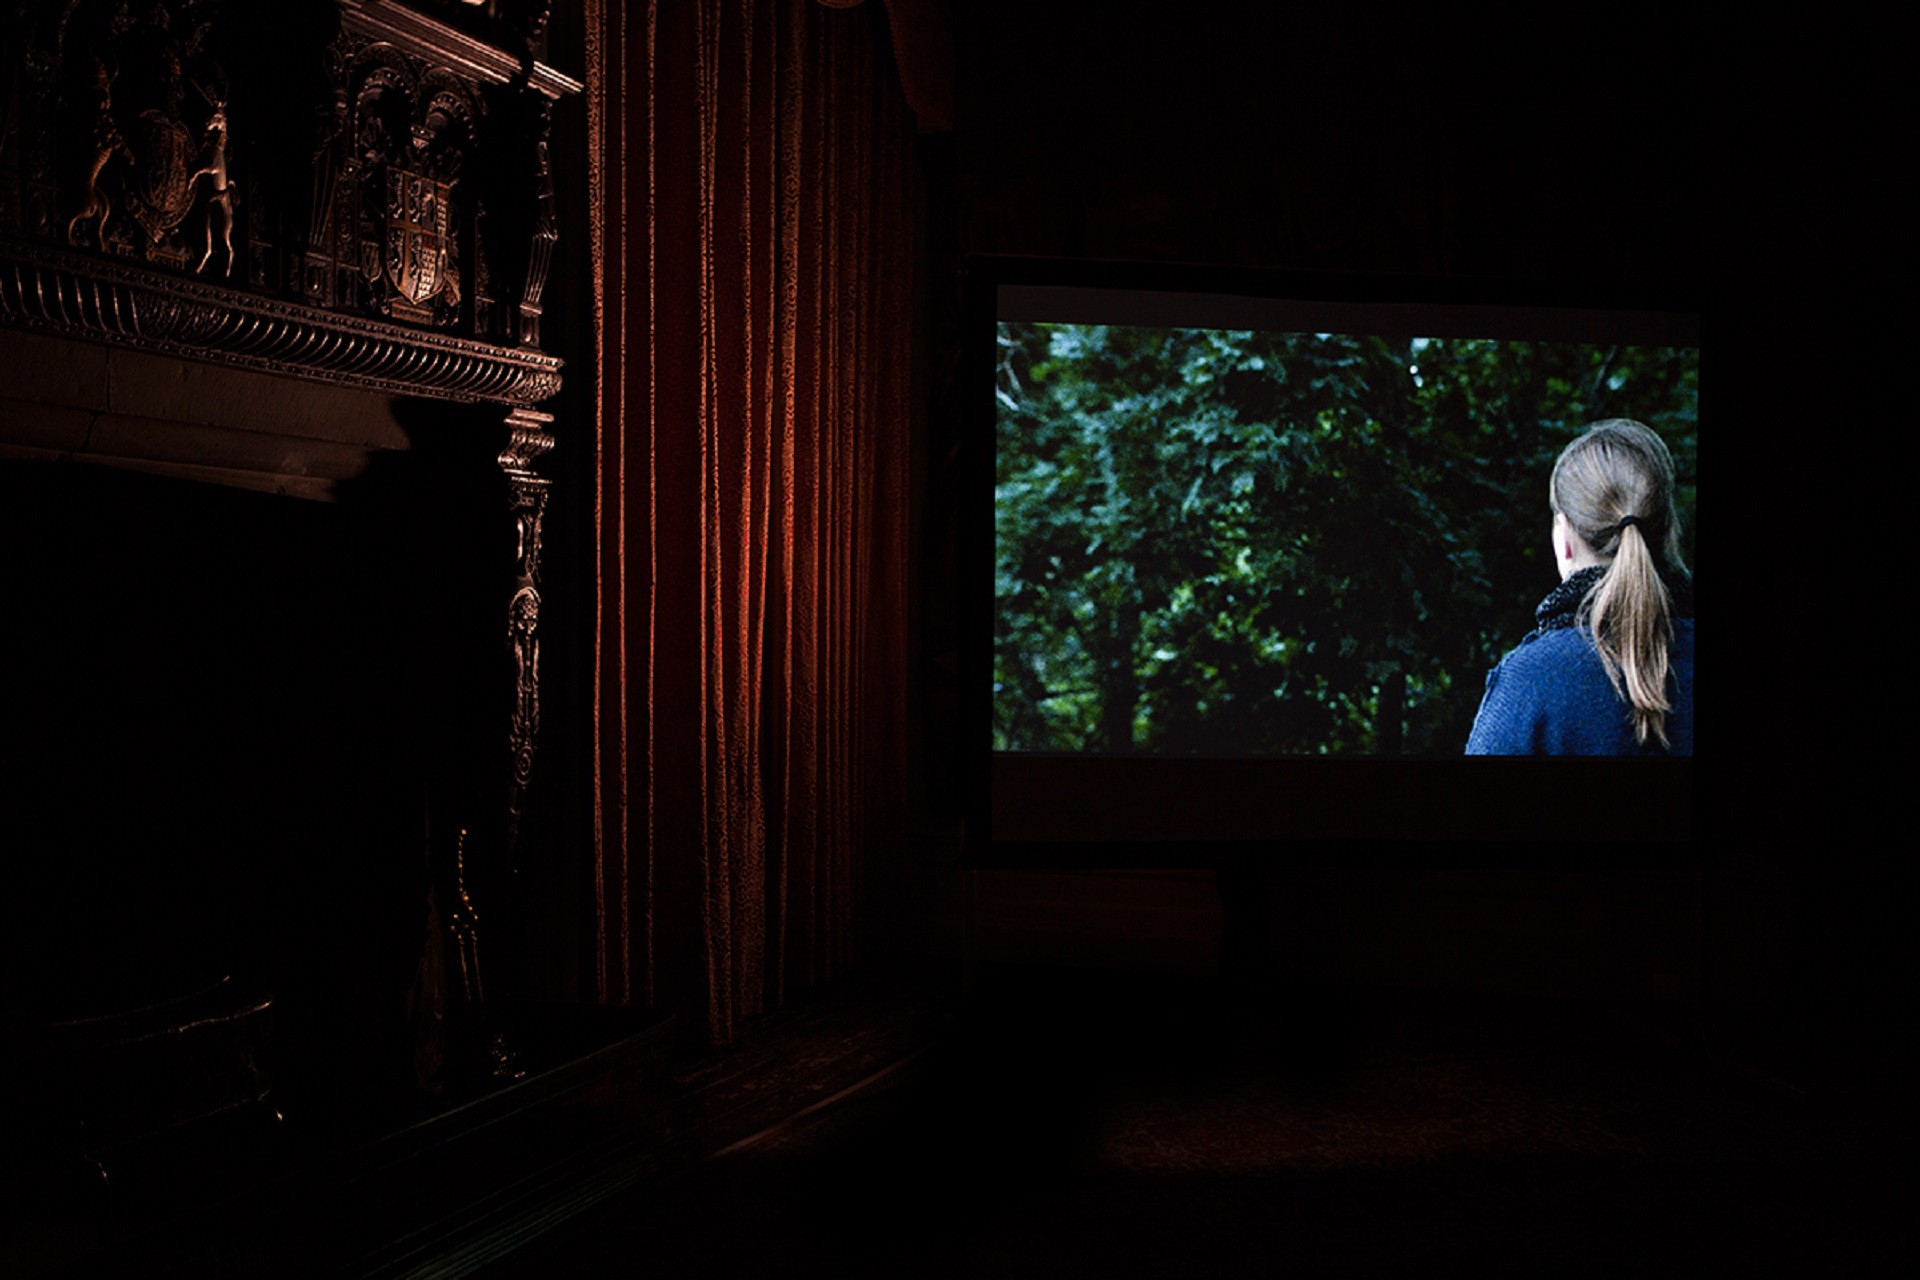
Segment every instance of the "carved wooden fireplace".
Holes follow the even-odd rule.
[[[118,1197],[175,1184],[180,1152],[218,1146],[221,1166],[251,1176],[241,1153],[392,1131],[423,1103],[519,1071],[483,1016],[489,942],[513,904],[510,886],[538,734],[542,523],[549,487],[535,465],[552,444],[562,361],[542,349],[541,315],[557,227],[549,144],[553,105],[581,86],[542,61],[548,5],[540,0],[36,0],[9,7],[0,160],[0,484],[15,536],[1,625],[6,717],[4,1055],[23,1075],[5,1113],[9,1200],[60,1199],[60,1179],[96,1180]]]

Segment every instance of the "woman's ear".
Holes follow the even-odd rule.
[[[1596,560],[1563,513],[1555,512],[1553,521],[1552,544],[1556,567],[1563,581],[1578,569]]]

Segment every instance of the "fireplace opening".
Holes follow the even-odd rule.
[[[0,496],[18,531],[0,654],[6,681],[4,771],[16,801],[7,820],[6,1025],[31,1050],[59,1028],[138,1022],[217,988],[237,1010],[269,1002],[251,1046],[291,1133],[332,1140],[391,1128],[440,1086],[443,1046],[429,1022],[442,1016],[435,910],[458,828],[474,827],[469,875],[494,891],[489,828],[505,796],[500,591],[511,548],[500,477],[482,443],[446,426],[418,429],[414,448],[381,454],[325,503],[104,466],[48,461],[0,461]],[[99,1101],[69,1100],[77,1115]]]

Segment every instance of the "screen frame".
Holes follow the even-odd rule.
[[[1277,315],[1301,315],[1323,331],[1443,334],[1485,330],[1488,316],[1504,317],[1493,336],[1582,339],[1626,334],[1674,345],[1698,345],[1701,315],[1697,300],[1642,286],[1294,272],[1223,266],[974,255],[963,262],[961,378],[964,458],[959,571],[960,780],[966,864],[1010,868],[1206,868],[1276,861],[1337,862],[1342,865],[1563,866],[1568,845],[1579,845],[1582,866],[1674,866],[1688,863],[1696,839],[1693,759],[1108,756],[994,752],[992,744],[996,411],[994,395],[995,340],[1003,290],[1022,307],[1049,302],[1070,322],[1076,297],[1097,296],[1104,322],[1191,325],[1198,314],[1253,322],[1220,327],[1252,327]]]

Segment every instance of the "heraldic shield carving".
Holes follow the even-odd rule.
[[[449,302],[457,302],[457,289],[448,265],[453,244],[451,184],[391,166],[386,170],[386,229],[385,276],[399,298],[417,308],[450,290]]]
[[[195,141],[178,117],[153,108],[141,112],[129,127],[126,141],[133,158],[127,192],[128,211],[154,244],[158,244],[184,220],[195,202]]]

